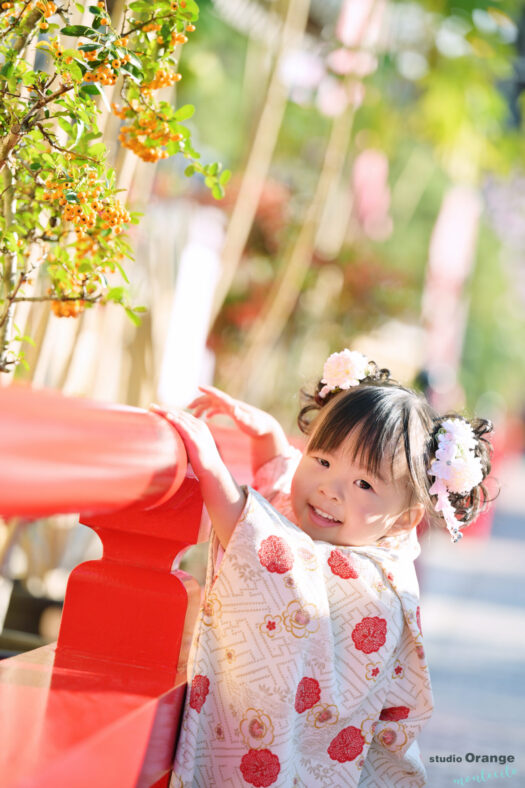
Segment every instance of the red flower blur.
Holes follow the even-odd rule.
[[[291,550],[287,544],[282,538],[273,535],[262,541],[258,554],[260,562],[268,571],[283,574],[291,569],[293,565],[293,555]]]
[[[295,701],[295,709],[299,714],[311,708],[319,701],[321,694],[320,686],[317,680],[307,677],[303,677],[298,684]]]
[[[377,651],[385,644],[387,628],[386,620],[378,617],[366,617],[353,628],[352,637],[355,647],[364,653],[367,654]]]
[[[250,749],[242,758],[240,768],[243,776],[246,781],[257,788],[265,788],[274,784],[276,781],[280,771],[280,763],[278,757],[269,750],[265,749],[258,750],[254,749]]]
[[[398,707],[392,707],[384,708],[381,712],[380,716],[380,720],[397,721],[405,719],[409,716],[410,709],[408,707],[400,706]]]
[[[350,557],[346,556],[340,551],[336,549],[331,552],[328,561],[328,565],[330,566],[332,573],[344,579],[358,579],[359,574],[353,562]]]
[[[209,691],[210,680],[205,675],[196,675],[193,679],[191,687],[189,705],[199,713],[204,704]]]
[[[354,760],[362,751],[365,743],[365,740],[359,729],[353,726],[349,726],[340,731],[330,744],[327,751],[331,759],[342,763]]]

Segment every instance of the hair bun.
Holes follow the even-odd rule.
[[[467,453],[474,458],[471,464],[475,464],[475,469],[478,481],[466,492],[459,492],[447,487],[447,497],[453,512],[452,516],[453,522],[457,521],[457,527],[464,527],[472,523],[483,510],[491,499],[485,486],[484,482],[491,470],[491,463],[492,445],[484,436],[493,431],[493,426],[490,420],[479,418],[468,419],[456,413],[449,413],[443,416],[436,418],[431,435],[430,463],[429,472],[435,463],[439,464],[437,457],[440,447],[440,436],[447,427],[447,422],[459,422],[470,427],[469,434],[473,444]],[[440,507],[443,517],[449,526],[446,514]],[[436,478],[438,474],[429,474]],[[431,487],[430,494],[435,494]]]

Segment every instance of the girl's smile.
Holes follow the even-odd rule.
[[[403,462],[394,463],[393,478],[389,478],[389,463],[386,457],[379,475],[372,475],[355,459],[358,438],[350,433],[338,448],[328,451],[307,449],[292,480],[291,499],[297,523],[311,538],[335,544],[357,546],[374,543],[382,537],[412,528],[420,519],[422,512],[419,506],[408,507],[408,491],[407,470]]]

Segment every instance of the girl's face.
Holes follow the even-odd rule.
[[[362,468],[357,460],[353,460],[356,438],[351,432],[340,446],[331,452],[306,450],[293,478],[291,493],[292,505],[299,527],[315,540],[320,540],[337,545],[359,546],[372,544],[382,537],[409,530],[417,524],[423,515],[423,505],[408,507],[409,491],[408,471],[404,460],[395,461],[392,477],[389,458],[385,458],[379,476],[374,476]]]

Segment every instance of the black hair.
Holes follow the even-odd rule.
[[[491,422],[484,419],[468,419],[453,412],[441,417],[423,396],[391,379],[388,369],[380,369],[371,361],[371,373],[356,386],[344,391],[337,389],[323,397],[319,396],[324,384],[320,380],[313,395],[301,390],[303,405],[298,417],[299,429],[309,437],[308,450],[330,452],[335,451],[352,431],[356,436],[353,461],[357,461],[370,473],[377,476],[385,467],[385,458],[389,463],[392,476],[395,462],[400,456],[405,458],[409,476],[409,498],[411,503],[423,503],[430,521],[443,526],[445,522],[442,515],[434,509],[436,498],[429,491],[434,479],[427,474],[438,447],[437,436],[445,419],[458,418],[469,423],[477,439],[474,453],[480,460],[484,479],[466,495],[448,493],[460,527],[465,526],[473,522],[489,500],[488,494],[483,482],[491,469],[491,444],[484,436],[492,430]]]

